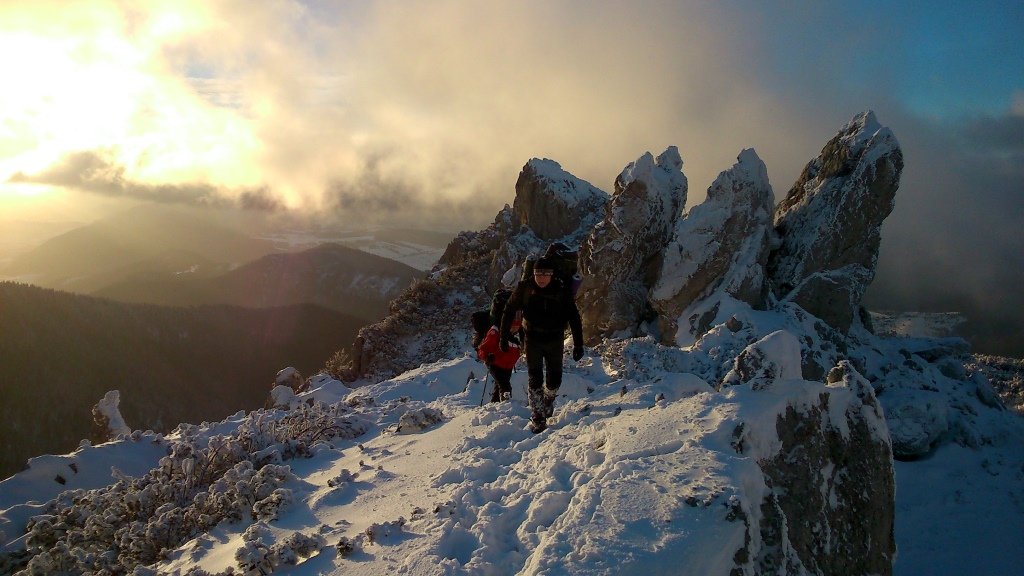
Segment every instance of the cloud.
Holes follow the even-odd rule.
[[[892,295],[956,294],[971,301],[1003,301],[1024,250],[1013,217],[1021,208],[1024,91],[996,95],[1010,103],[1005,115],[990,111],[955,120],[934,116],[935,102],[919,103],[935,90],[934,78],[957,78],[934,63],[951,36],[929,33],[919,9],[897,6],[872,16],[856,3],[829,2],[792,6],[695,2],[589,2],[533,0],[499,4],[451,0],[357,3],[222,0],[184,1],[135,4],[96,1],[60,11],[57,4],[7,3],[0,11],[0,53],[23,53],[26,47],[2,44],[26,32],[47,40],[30,46],[43,76],[23,67],[24,86],[0,94],[0,118],[19,140],[0,140],[0,178],[73,187],[102,197],[128,197],[196,204],[232,203],[273,209],[279,206],[360,221],[479,230],[513,197],[517,173],[530,157],[554,158],[567,170],[609,191],[621,168],[644,153],[678,145],[690,184],[689,206],[702,202],[706,188],[743,148],[754,147],[765,162],[779,201],[807,163],[853,115],[870,108],[899,138],[907,161],[894,212],[884,226],[878,283]],[[1007,75],[1014,63],[999,58],[969,71],[977,86],[1000,85],[985,74]],[[947,10],[935,30],[958,26],[957,15]],[[991,35],[993,43],[1013,35]]]
[[[38,184],[73,189],[111,197],[151,201],[153,202],[224,208],[234,207],[249,210],[272,212],[282,210],[283,205],[265,189],[227,190],[203,183],[157,184],[134,181],[126,177],[126,168],[117,164],[113,154],[95,151],[82,151],[67,154],[55,164],[38,173],[28,174],[17,172],[8,179],[9,184]]]
[[[1018,214],[1024,211],[1024,165],[1020,140],[1011,136],[1020,131],[1020,118],[1008,114],[998,118],[986,117],[948,121],[929,120],[911,116],[899,118],[902,129],[896,132],[905,153],[906,163],[896,201],[896,209],[884,225],[878,275],[871,289],[874,303],[889,302],[891,306],[912,309],[968,309],[991,318],[1013,318],[1024,324],[1024,316],[1019,309],[1019,287],[1024,280],[1024,239],[1019,232]]]

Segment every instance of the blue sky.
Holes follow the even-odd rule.
[[[771,2],[744,7],[755,11],[762,24],[763,47],[769,52],[765,62],[787,80],[798,83],[804,75],[835,77],[839,87],[857,95],[889,91],[896,100],[915,113],[938,118],[976,114],[1003,115],[1011,108],[1015,92],[1024,91],[1024,51],[1021,40],[1024,35],[1024,2],[888,2],[874,0],[857,2],[796,2],[781,7]],[[731,4],[740,12],[742,3]],[[752,17],[749,26],[758,26]]]

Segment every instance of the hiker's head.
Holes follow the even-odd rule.
[[[543,288],[549,284],[554,274],[554,270],[551,261],[545,258],[540,258],[534,266],[533,275],[534,280],[538,287]]]

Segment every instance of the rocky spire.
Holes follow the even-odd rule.
[[[600,337],[632,332],[647,314],[647,295],[661,267],[661,255],[673,232],[675,224],[686,201],[687,180],[682,171],[683,162],[676,147],[671,146],[655,159],[649,152],[628,165],[615,180],[615,191],[606,207],[604,219],[596,226],[580,250],[580,268],[585,278],[578,300],[583,318],[586,339],[591,342]]]
[[[868,111],[857,116],[826,144],[819,156],[808,163],[800,177],[775,211],[774,222],[783,243],[770,257],[768,269],[771,288],[778,300],[791,301],[845,333],[857,316],[863,294],[875,274],[882,221],[891,213],[903,165],[902,152],[892,132],[878,123],[873,112]]]
[[[565,171],[558,163],[552,160],[534,158],[527,162],[521,171],[515,186],[516,194],[513,206],[513,227],[527,226],[542,241],[552,241],[573,233],[581,227],[581,219],[600,209],[608,200],[607,193]]]
[[[714,319],[707,311],[713,310],[724,295],[746,303],[755,308],[764,308],[766,292],[765,267],[774,238],[772,222],[773,192],[768,180],[766,167],[753,149],[746,149],[739,154],[737,163],[728,170],[721,172],[707,192],[707,199],[678,221],[672,241],[665,249],[660,275],[651,293],[651,302],[659,314],[662,342],[688,345],[709,329],[708,323]]]

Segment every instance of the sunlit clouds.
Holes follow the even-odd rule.
[[[88,2],[3,7],[1,51],[18,89],[3,91],[0,178],[8,183],[65,186],[88,192],[145,198],[167,191],[167,201],[235,199],[259,190],[281,206],[327,210],[458,210],[478,223],[510,200],[517,170],[532,156],[553,157],[569,170],[607,189],[620,168],[644,152],[680,144],[689,173],[708,183],[743,146],[793,140],[793,129],[780,121],[770,132],[750,129],[750,119],[782,112],[744,76],[715,73],[744,64],[703,26],[708,8],[525,2],[496,9],[490,4],[455,2],[408,3],[317,9],[295,2],[155,2],[140,4]],[[76,178],[66,172],[78,165],[91,171]],[[782,162],[793,172],[796,155]]]
[[[919,124],[901,121],[913,113],[888,86],[900,73],[916,35],[902,33],[909,10],[885,12],[881,29],[854,8],[839,4],[807,10],[694,2],[592,2],[527,0],[501,4],[452,0],[385,2],[330,2],[317,0],[120,2],[114,1],[4,3],[0,8],[0,60],[9,79],[0,93],[0,198],[59,190],[82,196],[316,212],[367,221],[398,220],[465,229],[481,227],[512,197],[517,172],[530,157],[551,157],[569,171],[609,191],[617,172],[644,152],[679,146],[691,184],[691,206],[742,148],[753,147],[765,161],[776,192],[781,195],[834,131],[859,112],[870,108],[898,134]],[[1005,96],[1007,113],[1024,114],[1020,89]]]

